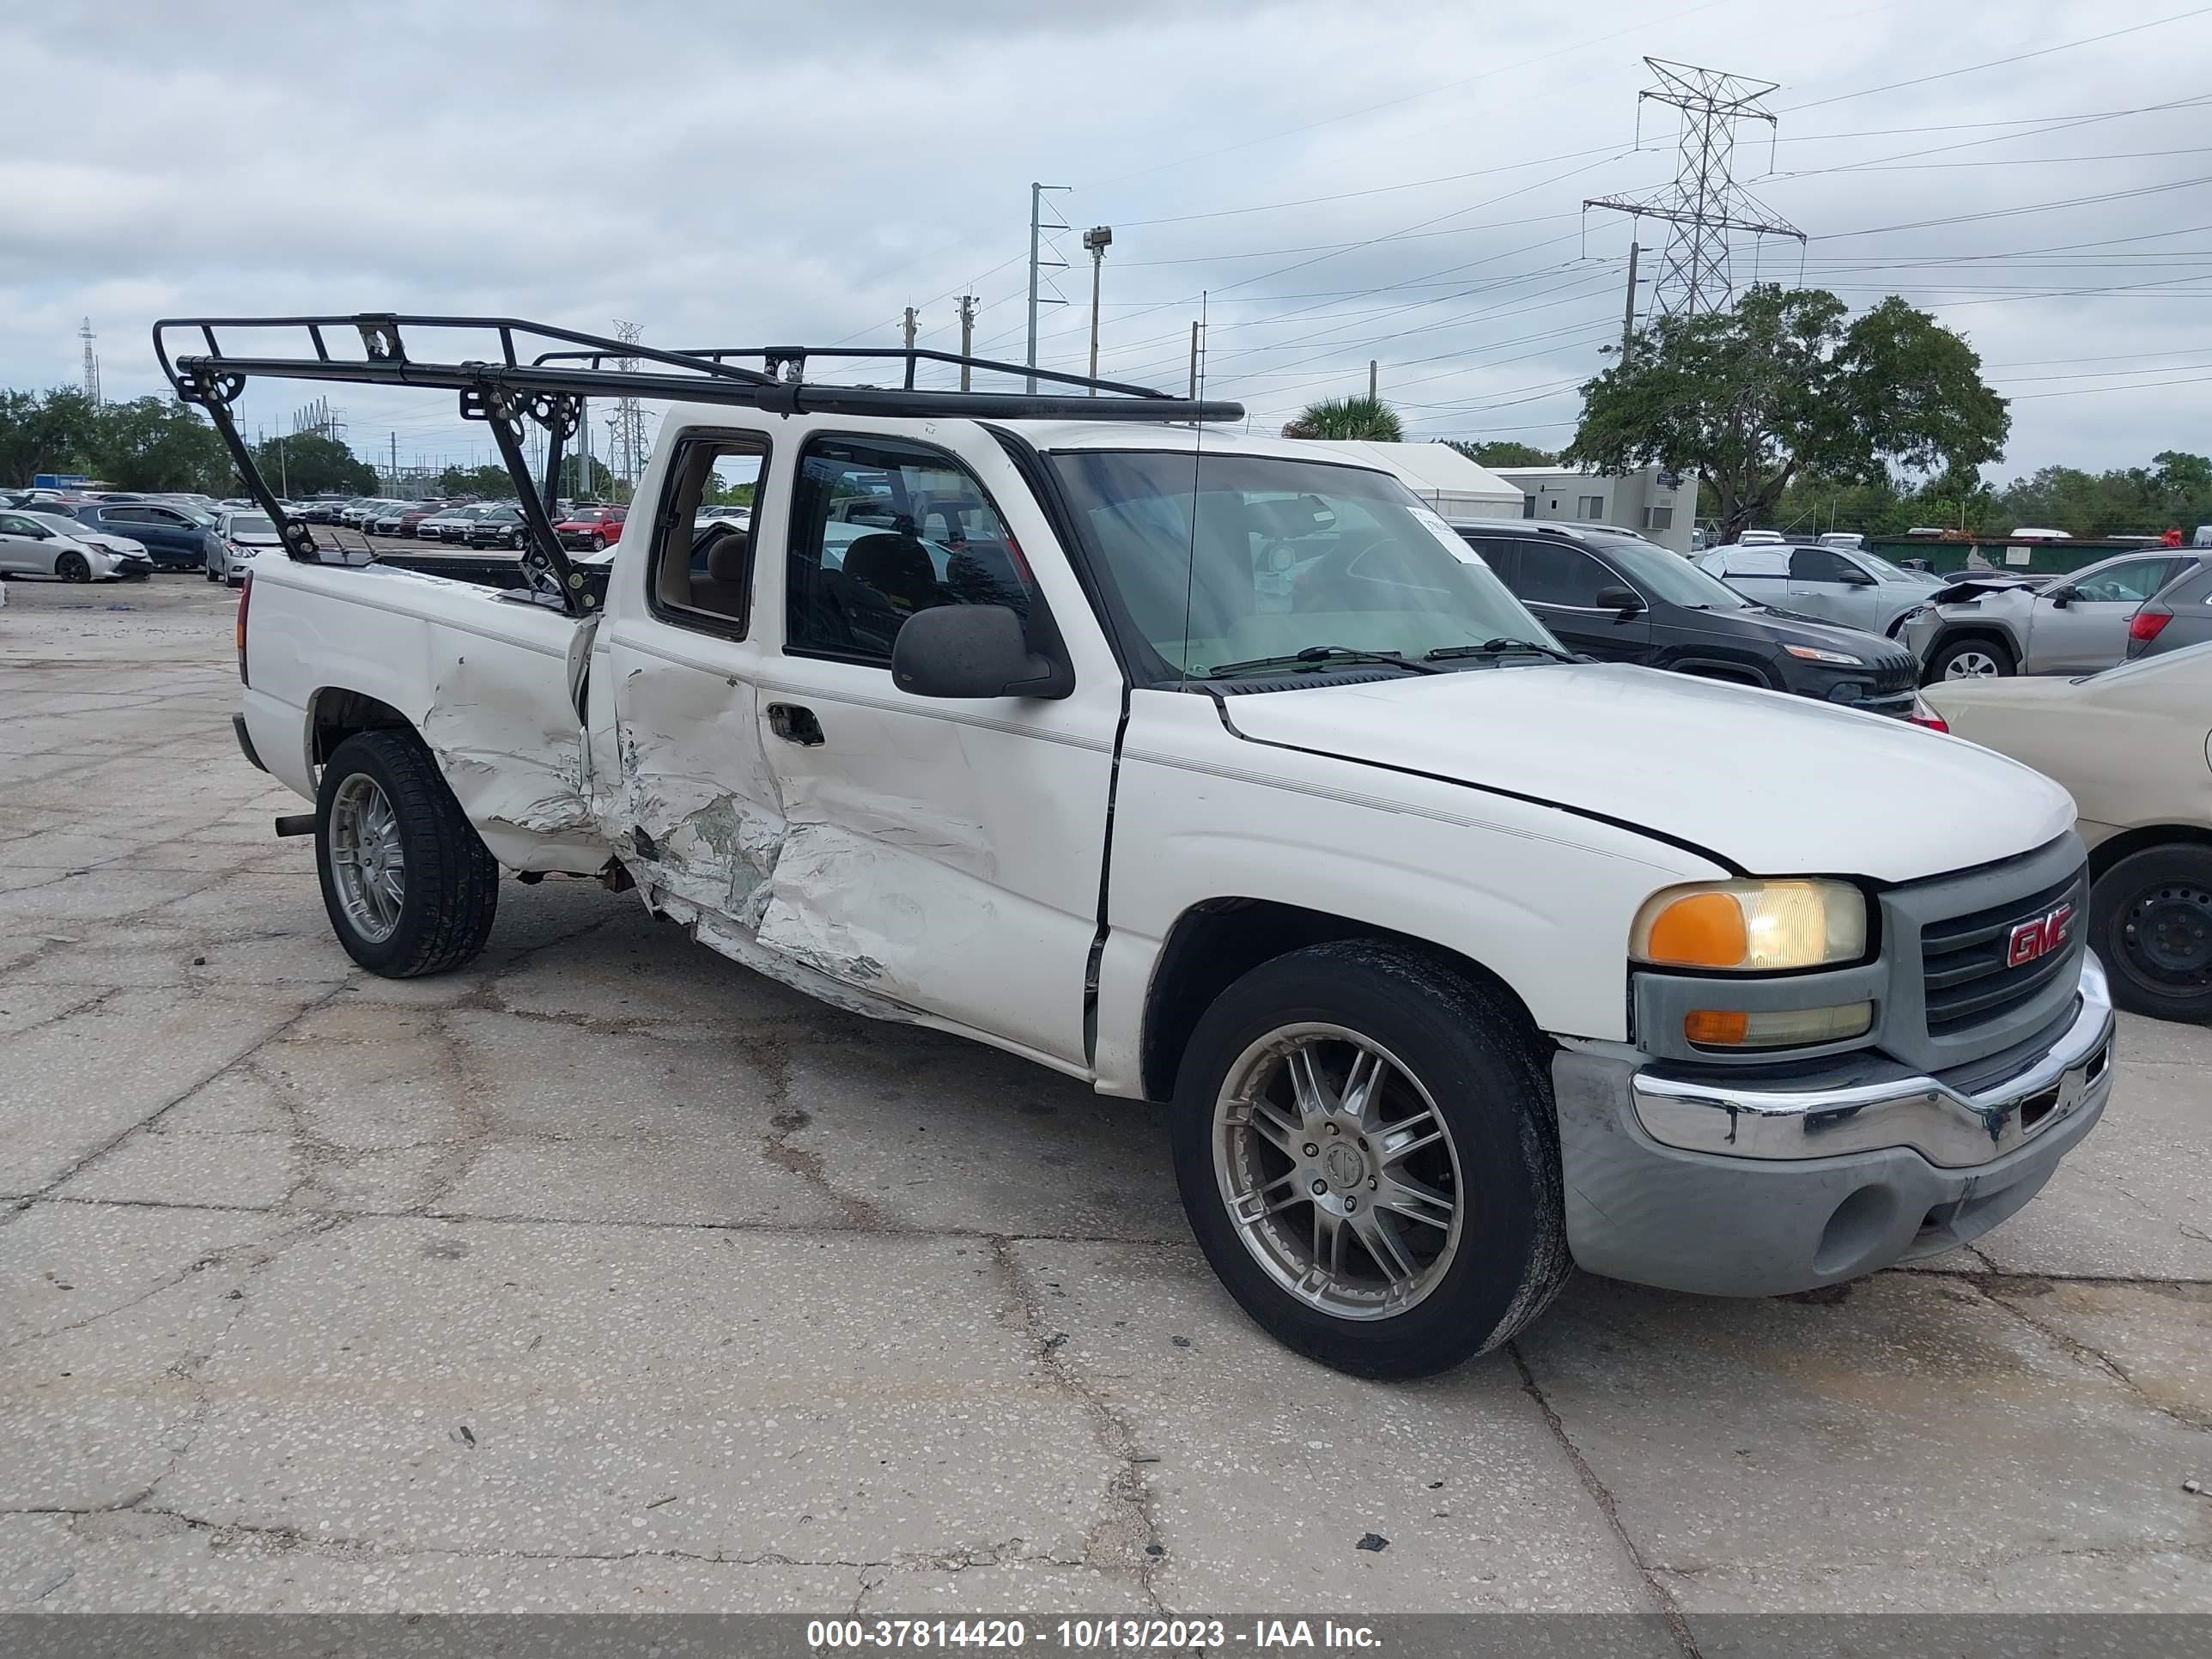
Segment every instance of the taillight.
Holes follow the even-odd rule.
[[[248,615],[253,580],[252,569],[248,568],[245,573],[235,617],[235,644],[240,677],[242,684],[251,685],[247,672],[246,652]]]
[[[2131,640],[2147,643],[2156,639],[2172,617],[2170,611],[2152,611],[2147,608],[2139,611],[2130,619],[2128,632]]]

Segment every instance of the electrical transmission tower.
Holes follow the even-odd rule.
[[[625,488],[624,500],[634,498],[636,482],[647,459],[643,432],[644,416],[636,398],[626,396],[617,401],[614,414],[609,418],[609,459],[619,471]],[[641,337],[641,325],[616,319],[615,325],[618,337],[626,343],[636,343]],[[618,360],[617,367],[625,373],[635,373],[638,366],[635,357],[625,357]]]
[[[82,346],[82,393],[88,403],[97,408],[101,402],[98,358],[94,349],[96,337],[88,317],[84,319],[79,332]]]
[[[1657,315],[1693,314],[1725,308],[1734,293],[1729,257],[1730,233],[1791,238],[1804,244],[1806,234],[1775,215],[1736,184],[1731,172],[1735,125],[1747,120],[1777,125],[1777,117],[1760,101],[1779,84],[1646,57],[1645,62],[1661,84],[1638,93],[1639,118],[1644,99],[1672,106],[1682,112],[1677,174],[1672,184],[1643,198],[1623,196],[1587,199],[1583,204],[1667,222],[1672,227],[1654,289],[1654,311]]]

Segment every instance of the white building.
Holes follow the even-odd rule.
[[[1442,442],[1376,442],[1343,441],[1312,441],[1316,448],[1326,448],[1392,472],[1443,519],[1452,521],[1525,516],[1523,490]]]
[[[1495,475],[1521,493],[1520,516],[1529,519],[1607,524],[1634,531],[1685,556],[1691,552],[1698,495],[1697,474],[1674,474],[1655,466],[1618,476],[1559,468],[1504,470]]]

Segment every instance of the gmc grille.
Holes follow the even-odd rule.
[[[1969,915],[1927,924],[1921,932],[1926,1026],[1930,1036],[1952,1036],[2006,1017],[2066,975],[2076,974],[2087,926],[2087,872],[2079,870],[2042,890]],[[2008,966],[2011,935],[2018,924],[2043,918],[2066,903],[2073,907],[2063,944],[2017,966]]]

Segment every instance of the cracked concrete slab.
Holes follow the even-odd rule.
[[[1009,1246],[1047,1340],[1066,1334],[1051,1359],[1125,1427],[1160,1550],[1151,1583],[1164,1601],[1179,1607],[1295,1607],[1309,1610],[1649,1612],[1631,1565],[1576,1479],[1506,1355],[1493,1354],[1450,1376],[1407,1387],[1352,1379],[1287,1352],[1258,1332],[1213,1281],[1193,1248],[1103,1246],[1030,1240]],[[1382,1551],[1358,1547],[1370,1533],[1388,1541]]]
[[[2204,1455],[2206,1438],[1963,1279],[1890,1273],[1852,1285],[1843,1297],[1742,1302],[1680,1297],[1585,1279],[1520,1341],[1532,1374],[1657,1575],[1686,1612],[1858,1610],[2212,1610],[2212,1538],[2203,1501],[2181,1491],[2181,1480]],[[2098,1563],[2158,1559],[2170,1565],[2108,1581]]]
[[[161,579],[118,614],[13,586],[0,660],[0,1167],[38,1199],[0,1198],[0,1606],[46,1609],[1065,1611],[1561,1607],[1705,1615],[1725,1607],[2203,1607],[2212,1507],[2179,1481],[2209,1483],[2203,1107],[2212,1032],[2124,1019],[2119,1086],[2104,1126],[2029,1209],[1966,1252],[1814,1301],[1735,1305],[1579,1280],[1518,1349],[1413,1387],[1354,1382],[1276,1349],[1229,1303],[1185,1240],[1156,1108],[1098,1100],[1066,1079],[932,1032],[859,1020],[746,972],[587,881],[504,884],[490,946],[462,972],[407,983],[362,975],[329,936],[307,843],[271,839],[270,817],[299,805],[234,754],[228,601],[194,580]],[[25,846],[49,859],[104,852],[82,874],[22,861]],[[137,691],[125,707],[101,690],[127,664]]]

